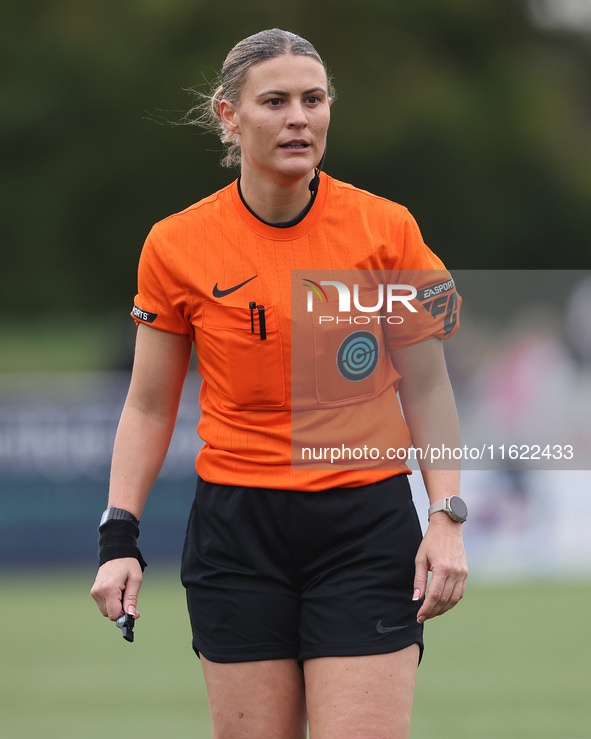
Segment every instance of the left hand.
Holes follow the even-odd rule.
[[[438,512],[431,517],[428,528],[416,556],[415,561],[414,599],[419,600],[427,594],[425,600],[417,614],[417,619],[420,623],[450,610],[462,599],[465,590],[468,571],[462,536],[461,524],[455,522],[444,512]],[[432,579],[427,593],[428,572],[432,572]]]

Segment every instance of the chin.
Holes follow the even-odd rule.
[[[312,161],[307,161],[305,162],[291,163],[291,166],[286,166],[278,167],[277,171],[279,175],[287,179],[298,181],[307,176],[311,173],[315,166]]]

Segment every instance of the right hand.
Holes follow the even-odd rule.
[[[114,622],[122,613],[130,614],[138,619],[140,615],[136,610],[138,594],[142,583],[142,572],[138,560],[134,558],[122,558],[111,560],[103,564],[99,569],[94,584],[91,589],[90,593],[102,614]]]

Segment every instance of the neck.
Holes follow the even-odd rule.
[[[261,182],[260,178],[255,179],[248,176],[248,173],[243,171],[240,180],[240,186],[242,197],[254,214],[264,221],[271,223],[280,223],[289,221],[297,217],[310,202],[311,196],[309,185],[314,175],[313,170],[310,175],[294,183],[283,185],[268,181]]]

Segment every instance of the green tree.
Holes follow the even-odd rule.
[[[191,128],[156,125],[156,117],[177,119],[192,103],[183,89],[211,82],[229,48],[239,39],[264,27],[281,26],[302,34],[314,42],[331,67],[339,94],[333,110],[326,169],[333,175],[403,203],[417,216],[427,242],[454,268],[520,268],[589,267],[591,152],[588,127],[590,48],[586,37],[539,28],[532,23],[527,3],[514,0],[393,1],[303,0],[292,8],[266,0],[227,4],[190,0],[106,0],[99,4],[25,0],[5,7],[1,30],[0,132],[3,169],[1,302],[4,314],[59,310],[127,310],[135,290],[135,272],[141,244],[152,223],[226,184],[236,174],[218,168],[220,142]]]

